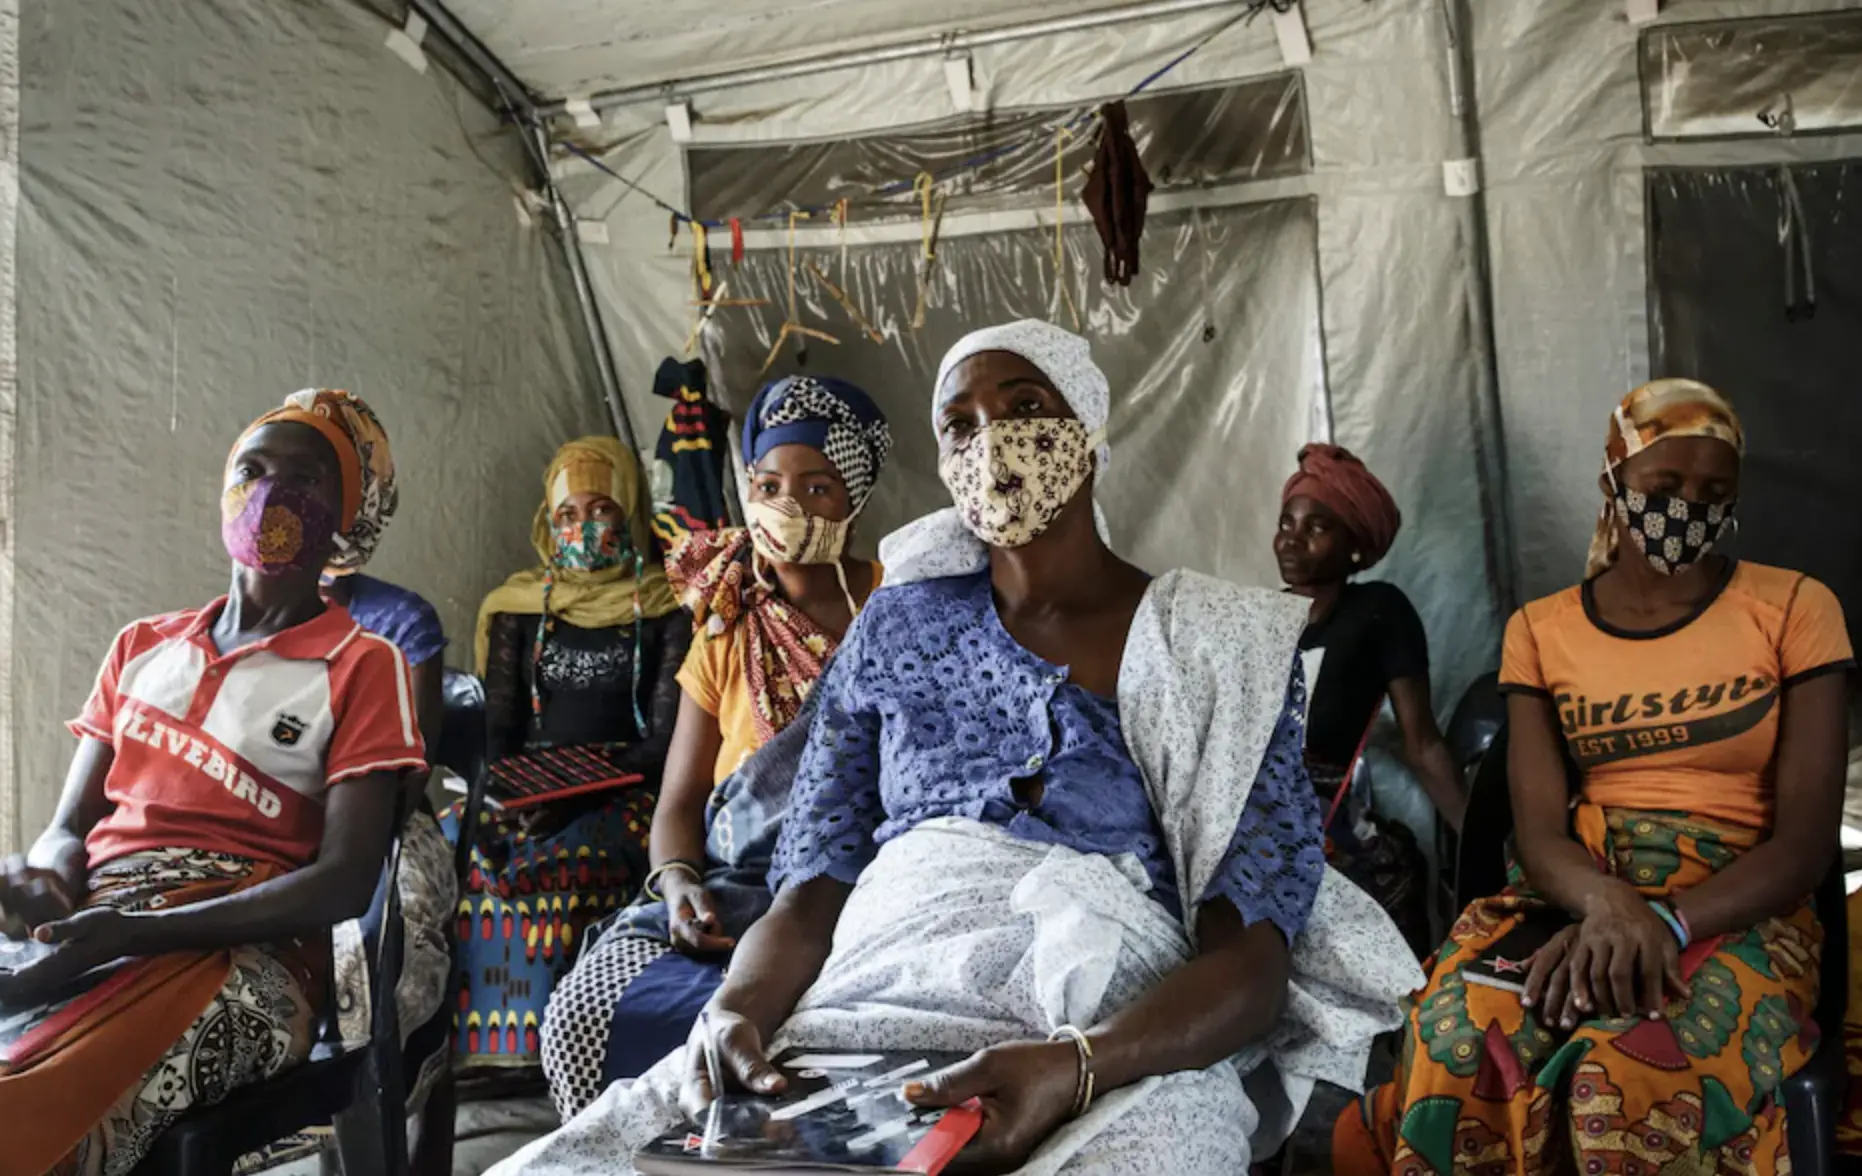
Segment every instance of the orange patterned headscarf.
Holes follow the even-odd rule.
[[[1743,460],[1746,440],[1740,420],[1730,403],[1715,388],[1691,379],[1669,378],[1652,381],[1630,392],[1612,414],[1607,440],[1603,469],[1611,477],[1623,463],[1664,439],[1684,437],[1707,437],[1731,444]],[[1617,562],[1618,521],[1608,492],[1589,551],[1586,578],[1593,578]]]
[[[394,466],[387,434],[376,415],[362,399],[347,391],[328,389],[306,389],[291,394],[280,407],[260,417],[242,435],[241,440],[265,425],[288,422],[306,425],[320,432],[331,444],[336,453],[343,482],[343,496],[336,551],[327,569],[336,576],[352,573],[368,562],[398,505]]]

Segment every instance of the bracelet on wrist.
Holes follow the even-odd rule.
[[[1076,1049],[1078,1061],[1078,1072],[1074,1102],[1070,1111],[1070,1118],[1079,1118],[1091,1107],[1095,1091],[1095,1077],[1092,1065],[1093,1055],[1091,1045],[1084,1032],[1072,1025],[1062,1025],[1050,1034],[1049,1041],[1071,1040]]]
[[[669,872],[678,871],[690,875],[694,881],[703,882],[704,874],[698,865],[685,859],[671,859],[653,868],[646,877],[642,885],[643,890],[647,897],[654,901],[664,901],[665,897],[655,884],[662,877]]]
[[[1658,900],[1650,899],[1647,904],[1668,927],[1674,935],[1680,947],[1685,950],[1691,942],[1691,934],[1685,922],[1669,904]]]

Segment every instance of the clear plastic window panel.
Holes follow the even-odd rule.
[[[829,209],[846,197],[850,219],[868,221],[921,215],[912,180],[923,171],[938,177],[947,213],[1035,206],[1053,201],[1057,141],[1069,198],[1075,197],[1096,146],[1095,105],[1069,109],[995,111],[904,131],[812,142],[689,147],[686,156],[693,213],[708,220],[756,216],[778,208]],[[1127,101],[1131,130],[1152,182],[1160,192],[1298,175],[1311,169],[1303,89],[1298,74],[1284,74],[1221,86],[1144,94]]]
[[[1640,46],[1646,127],[1652,139],[1757,137],[1824,132],[1862,126],[1862,10],[1793,17],[1705,23],[1656,28],[1645,33]]]

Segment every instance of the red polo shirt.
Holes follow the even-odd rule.
[[[137,621],[118,634],[82,714],[69,725],[74,733],[111,743],[116,753],[104,786],[114,811],[94,828],[86,841],[91,866],[149,848],[182,847],[235,855],[297,869],[314,861],[321,843],[325,797],[330,786],[373,773],[421,769],[426,756],[415,715],[409,671],[395,645],[362,629],[341,606],[330,605],[318,617],[227,655],[218,653],[209,631],[225,604],[224,597],[202,609]]]

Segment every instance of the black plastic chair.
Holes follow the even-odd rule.
[[[319,1020],[319,1040],[304,1063],[266,1082],[238,1090],[219,1103],[188,1114],[162,1135],[137,1171],[157,1176],[225,1176],[240,1158],[312,1126],[333,1125],[344,1176],[401,1176],[408,1168],[405,1077],[438,1051],[450,1049],[452,1009],[449,998],[435,1017],[412,1034],[405,1048],[378,1048],[377,1043],[401,1042],[395,993],[401,971],[404,947],[398,888],[400,838],[397,832],[370,911],[363,919],[372,1015],[369,1045],[345,1052],[333,1004]],[[475,825],[483,800],[485,757],[483,685],[472,675],[447,670],[443,682],[445,712],[440,744],[432,758],[470,781],[467,815]],[[435,1125],[450,1137],[450,1123]],[[397,814],[397,831],[406,820],[403,812]]]
[[[1835,1127],[1846,1094],[1848,1079],[1843,1044],[1844,1017],[1848,988],[1848,930],[1844,879],[1839,862],[1814,893],[1813,905],[1825,935],[1820,965],[1820,993],[1814,1016],[1821,1033],[1820,1043],[1804,1066],[1783,1083],[1781,1093],[1793,1170],[1801,1176],[1830,1176],[1837,1171],[1835,1156]],[[1456,867],[1455,892],[1458,909],[1501,890],[1506,882],[1506,857],[1514,826],[1507,762],[1506,729],[1500,727],[1474,774]]]
[[[333,1123],[344,1176],[397,1176],[407,1168],[402,1060],[396,1002],[391,998],[373,1000],[370,1044],[357,1050],[344,1050],[334,1001],[319,1020],[319,1037],[308,1060],[268,1081],[234,1091],[221,1102],[189,1113],[163,1133],[136,1171],[154,1176],[227,1176],[240,1158],[306,1128]],[[396,833],[375,899],[381,910],[379,939],[369,945],[367,969],[371,993],[393,993],[400,974],[403,945],[397,886],[401,842],[399,830],[404,813],[397,813]],[[377,1049],[378,1042],[397,1042],[397,1048]]]
[[[1443,736],[1465,788],[1471,791],[1474,777],[1494,740],[1502,734],[1506,718],[1506,702],[1498,687],[1498,674],[1489,672],[1475,679],[1465,690],[1452,715]],[[1464,815],[1463,831],[1460,835],[1438,814],[1436,825],[1436,859],[1438,866],[1438,887],[1434,902],[1439,931],[1451,925],[1464,903],[1458,902],[1458,865],[1463,840],[1467,837],[1472,815]]]

